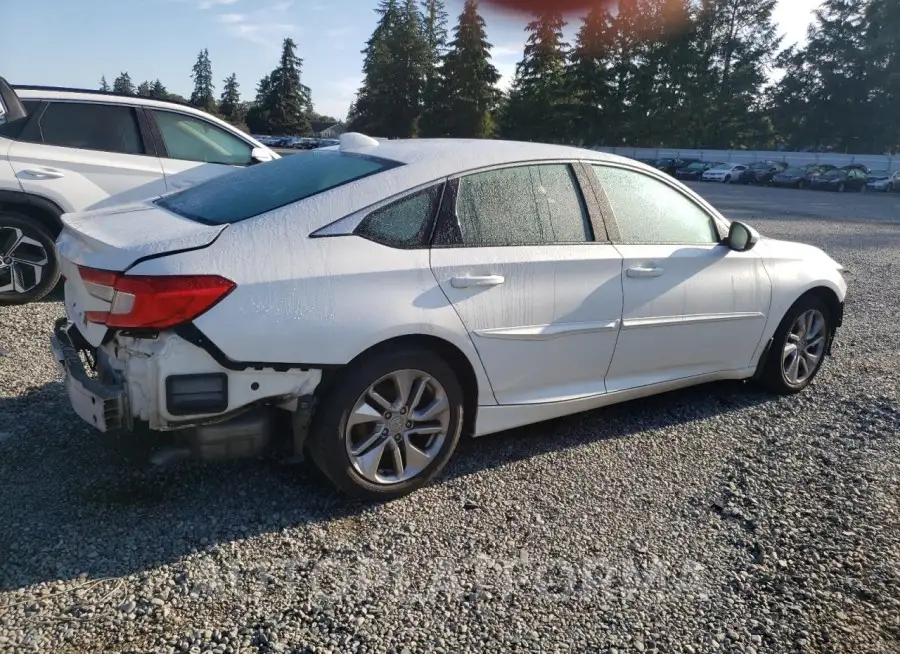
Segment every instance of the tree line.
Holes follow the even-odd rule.
[[[362,51],[364,79],[348,114],[349,129],[387,138],[430,137],[502,138],[602,146],[786,149],[886,152],[900,150],[900,4],[897,0],[826,0],[814,14],[805,46],[783,45],[772,16],[777,0],[619,0],[616,14],[598,7],[579,20],[572,44],[564,40],[565,18],[558,12],[537,13],[525,28],[527,40],[510,88],[502,92],[477,0],[467,0],[452,28],[444,0],[379,0],[377,25]],[[225,79],[221,95],[216,99],[208,51],[202,50],[193,68],[194,90],[188,102],[256,133],[306,134],[311,120],[334,120],[314,113],[309,88],[301,82],[302,64],[293,39],[285,39],[278,66],[258,83],[254,100],[242,103],[235,74]],[[159,98],[172,98],[158,79],[135,86],[125,72],[114,81],[112,90]]]
[[[777,0],[619,0],[616,14],[599,7],[580,20],[573,44],[564,40],[565,17],[553,11],[538,13],[526,27],[527,40],[510,89],[502,94],[476,0],[467,0],[451,36],[446,32],[447,14],[442,0],[381,0],[377,27],[365,47],[364,80],[349,114],[351,128],[387,137],[438,136],[515,139],[606,146],[846,150],[885,152],[900,148],[900,4],[897,0],[825,0],[809,27],[807,45],[783,47],[772,16]]]
[[[221,93],[217,98],[211,60],[207,49],[201,50],[192,68],[191,76],[194,86],[190,98],[171,93],[159,79],[141,82],[136,87],[128,72],[119,73],[110,87],[104,75],[101,79],[99,90],[160,100],[173,101],[191,105],[218,117],[245,131],[260,134],[291,135],[306,135],[311,133],[311,122],[340,122],[335,118],[314,112],[310,89],[301,82],[303,60],[296,55],[296,44],[290,37],[283,40],[281,55],[277,67],[258,82],[254,99],[248,102],[242,101],[237,75],[233,73],[224,79]]]

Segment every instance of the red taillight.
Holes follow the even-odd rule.
[[[181,276],[130,276],[108,271],[79,267],[80,276],[89,294],[110,303],[109,311],[87,311],[86,318],[89,322],[101,324],[114,328],[133,329],[165,329],[192,320],[208,310],[235,288],[234,282],[219,276],[211,275]]]

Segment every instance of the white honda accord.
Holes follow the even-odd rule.
[[[307,454],[338,488],[381,500],[409,493],[440,474],[464,433],[479,436],[682,387],[718,380],[753,379],[777,394],[801,392],[816,377],[842,319],[846,287],[839,264],[813,246],[762,238],[748,225],[728,221],[699,196],[669,176],[639,162],[589,150],[518,142],[451,140],[380,141],[350,133],[337,146],[241,170],[144,203],[67,216],[57,245],[62,258],[67,316],[57,323],[51,340],[75,413],[98,429],[166,433],[167,454],[208,458],[255,456],[282,443],[298,456]]]

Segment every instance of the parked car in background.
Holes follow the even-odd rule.
[[[867,189],[882,192],[891,192],[900,191],[900,170],[890,173],[886,173],[884,176],[878,175],[869,174],[868,178]]]
[[[676,170],[675,177],[680,180],[687,181],[700,181],[704,172],[712,168],[722,165],[722,162],[709,162],[697,161]]]
[[[788,164],[784,162],[768,161],[761,161],[750,164],[741,174],[737,179],[738,183],[746,184],[769,185],[772,181],[775,175],[782,172],[788,168]]]
[[[841,170],[860,170],[866,174],[870,174],[870,168],[864,164],[860,164],[854,163],[855,164],[850,164],[840,167]]]
[[[291,454],[307,453],[326,478],[348,493],[383,500],[408,494],[438,476],[465,434],[480,436],[697,384],[726,379],[753,379],[775,394],[803,392],[818,374],[841,322],[847,288],[840,264],[814,246],[762,237],[744,222],[726,220],[715,208],[677,180],[626,158],[585,149],[522,142],[414,139],[380,142],[358,134],[344,134],[340,146],[240,171],[152,201],[67,218],[59,243],[66,276],[65,315],[55,324],[51,344],[75,413],[94,428],[169,432],[173,456],[257,456],[281,438]]]
[[[162,195],[242,167],[279,158],[277,154],[256,139],[221,120],[189,106],[126,95],[53,87],[22,86],[12,87],[0,77],[0,112],[7,118],[0,128],[0,304],[23,303],[41,299],[55,287],[61,273],[54,242],[62,227],[61,215]]]
[[[810,182],[810,188],[820,190],[825,190],[841,192],[850,191],[865,192],[868,182],[866,173],[857,168],[842,168],[829,171],[820,175],[813,177]]]
[[[674,177],[677,170],[687,166],[699,160],[695,158],[661,158],[656,161],[655,166],[658,169]]]
[[[724,163],[711,168],[702,173],[701,177],[701,181],[719,182],[729,184],[735,181],[748,167],[743,164],[738,164]]]

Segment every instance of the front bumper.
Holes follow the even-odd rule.
[[[89,375],[85,366],[69,332],[74,325],[63,318],[55,323],[50,339],[51,349],[60,371],[73,408],[78,416],[102,432],[131,428],[126,392],[123,385]]]

